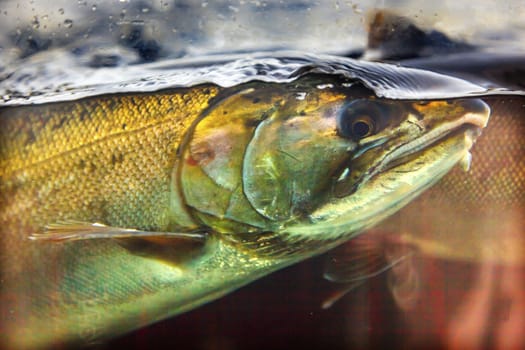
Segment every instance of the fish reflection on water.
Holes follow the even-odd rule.
[[[323,252],[343,242],[399,209],[449,171],[456,163],[469,158],[469,150],[490,116],[488,106],[479,99],[461,99],[464,95],[479,94],[484,89],[457,79],[427,72],[326,56],[315,61],[305,56],[301,58],[276,58],[282,65],[277,69],[261,58],[255,72],[267,80],[277,71],[282,82],[257,82],[254,75],[227,88],[205,83],[140,94],[127,87],[129,93],[86,97],[80,100],[31,105],[15,100],[1,110],[2,174],[2,303],[4,338],[13,346],[32,346],[97,341],[199,306],[268,273]],[[288,80],[281,76],[286,67],[293,67]],[[250,66],[245,61],[233,61],[233,67]],[[218,71],[232,63],[220,64],[208,71]],[[392,100],[387,97],[408,97],[413,100]]]

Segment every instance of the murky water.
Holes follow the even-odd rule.
[[[192,86],[207,81],[228,87],[251,79],[282,82],[294,79],[307,67],[318,73],[340,73],[349,69],[355,72],[351,77],[363,82],[381,96],[414,99],[492,93],[486,86],[512,89],[515,96],[493,101],[491,106],[502,113],[485,143],[480,140],[479,155],[474,154],[472,173],[477,182],[462,192],[446,184],[379,227],[383,231],[409,231],[416,216],[418,229],[428,234],[423,243],[417,241],[423,252],[392,271],[381,275],[347,294],[331,308],[324,310],[320,306],[342,288],[322,278],[327,257],[322,256],[274,274],[220,300],[191,312],[137,331],[99,347],[166,348],[181,346],[188,349],[305,348],[424,348],[431,346],[445,348],[486,347],[493,348],[520,348],[525,342],[520,326],[525,323],[525,273],[523,263],[524,207],[525,149],[520,137],[524,131],[525,103],[520,95],[524,95],[525,5],[522,1],[496,2],[443,1],[417,5],[410,1],[96,1],[9,1],[0,2],[0,105],[41,103],[116,92],[151,91],[169,87]],[[381,50],[367,50],[367,28],[372,10],[386,8],[406,17],[425,30],[445,33],[451,40],[475,46],[474,58],[496,53],[512,59],[512,69],[497,77],[498,83],[484,85],[486,75],[479,79],[480,71],[461,68],[453,74],[470,80],[423,90],[404,90],[389,66],[379,72],[369,69],[367,64],[325,54],[382,58]],[[467,191],[485,191],[484,203],[493,205],[474,207],[456,205]],[[420,67],[436,67],[424,60],[437,55],[420,50],[418,60],[404,65]],[[461,246],[470,244],[497,251],[479,254]],[[504,187],[496,176],[514,176],[514,187]],[[439,202],[442,208],[429,208],[442,193],[444,187],[451,195]],[[435,230],[448,222],[462,222],[450,230]],[[268,50],[289,50],[279,54],[257,53]],[[432,240],[444,243],[437,249],[427,243]],[[517,121],[509,127],[505,122],[511,115]],[[497,156],[483,158],[482,149]],[[503,138],[497,149],[489,147]],[[499,159],[500,152],[513,156]],[[449,73],[448,67],[435,69]],[[431,215],[439,210],[447,215]],[[412,83],[421,77],[411,75]]]

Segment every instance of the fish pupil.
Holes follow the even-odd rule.
[[[361,138],[368,136],[371,132],[371,125],[365,121],[363,120],[356,120],[352,125],[352,133],[355,137],[360,139]]]

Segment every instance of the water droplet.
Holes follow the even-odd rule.
[[[71,28],[73,25],[73,20],[69,19],[65,19],[67,20],[64,20],[64,26],[67,28]]]
[[[150,10],[150,8],[145,7],[141,9],[142,13],[148,13]]]
[[[133,25],[139,26],[143,26],[145,22],[142,20],[132,20],[131,23]]]
[[[91,8],[92,11],[96,11],[97,9],[97,5],[95,4],[93,4]]]
[[[34,16],[32,22],[32,26],[34,29],[38,29],[40,26],[40,21],[39,23],[38,17]]]
[[[63,15],[65,12],[63,8],[59,8],[58,10],[59,14]]]

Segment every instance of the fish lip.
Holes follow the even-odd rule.
[[[415,156],[426,148],[434,144],[438,143],[445,138],[455,133],[463,133],[465,136],[466,151],[468,152],[477,138],[481,135],[482,129],[486,127],[488,123],[490,114],[490,109],[486,103],[481,100],[476,99],[468,101],[470,109],[475,111],[466,113],[461,117],[452,121],[440,125],[429,132],[415,139],[400,145],[385,155],[381,161],[373,166],[369,171],[365,173],[351,186],[347,190],[340,193],[334,193],[337,198],[342,198],[350,195],[359,189],[360,186],[368,181],[379,173],[402,165],[412,160]],[[351,174],[351,164],[344,169],[349,169]]]

